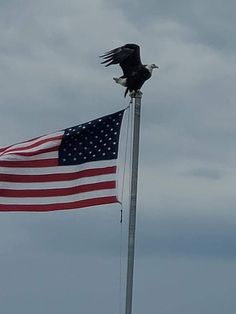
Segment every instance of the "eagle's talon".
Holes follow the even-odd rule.
[[[131,98],[135,98],[136,94],[136,91],[132,90],[134,91],[131,91],[129,95]]]

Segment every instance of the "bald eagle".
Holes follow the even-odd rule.
[[[104,61],[100,63],[105,65],[106,67],[115,64],[119,64],[123,71],[123,75],[118,78],[115,77],[113,78],[115,82],[127,88],[124,95],[125,98],[129,90],[130,93],[140,90],[145,81],[150,78],[152,74],[152,70],[159,67],[154,64],[146,65],[142,64],[140,56],[140,47],[136,44],[126,44],[126,45],[119,47],[107,52],[100,56]]]

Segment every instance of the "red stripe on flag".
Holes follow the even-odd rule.
[[[9,148],[15,145],[11,145],[6,147],[0,148],[0,154],[5,151]]]
[[[26,152],[19,152],[13,153],[16,155],[26,157],[35,156],[41,154],[57,151],[59,147],[59,145],[53,147],[42,149],[40,149],[36,151]]]
[[[18,151],[21,151],[30,149],[46,143],[51,142],[53,141],[62,139],[63,135],[59,135],[57,136],[56,136],[40,140],[30,145],[22,146],[23,147],[18,147],[14,148],[15,146],[14,144],[12,147],[12,149],[7,149],[2,153],[14,153]],[[20,143],[20,144],[24,144],[25,143]],[[24,142],[26,143],[28,142]]]
[[[79,179],[81,178],[97,176],[111,174],[115,174],[116,172],[116,166],[109,166],[111,167],[98,168],[82,170],[77,172],[71,173],[56,173],[52,174],[30,175],[22,175],[8,174],[0,173],[0,182],[29,183],[46,182],[50,182],[63,181]]]
[[[85,207],[89,207],[92,206],[109,204],[113,203],[117,203],[118,201],[116,196],[107,196],[105,197],[100,197],[77,201],[65,203],[48,204],[38,205],[27,205],[29,204],[23,205],[10,205],[0,204],[0,211],[26,211],[43,212],[49,211],[64,210],[77,209]]]
[[[115,189],[116,187],[116,181],[105,181],[107,182],[103,182],[87,184],[77,186],[66,188],[44,189],[15,190],[9,189],[0,189],[0,193],[1,197],[14,197],[18,198],[23,197],[21,198],[28,197],[46,197],[65,196],[77,194],[87,192],[110,189]]]
[[[31,161],[31,160],[18,161],[12,160],[14,161],[8,160],[0,160],[0,167],[19,168],[28,168],[47,167],[51,167],[58,166],[58,159],[56,158],[54,159],[49,159],[35,160]]]

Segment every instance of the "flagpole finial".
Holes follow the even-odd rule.
[[[130,92],[129,96],[132,98],[130,99],[135,98],[141,98],[143,94],[140,90],[136,90],[138,91],[134,91]]]
[[[139,90],[137,90],[135,94],[135,98],[142,98],[143,93]]]

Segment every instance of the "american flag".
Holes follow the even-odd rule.
[[[57,132],[39,137],[31,140],[6,147],[0,149],[0,211],[43,211],[66,210],[97,205],[113,203],[117,202],[117,163],[120,132],[124,110]]]

